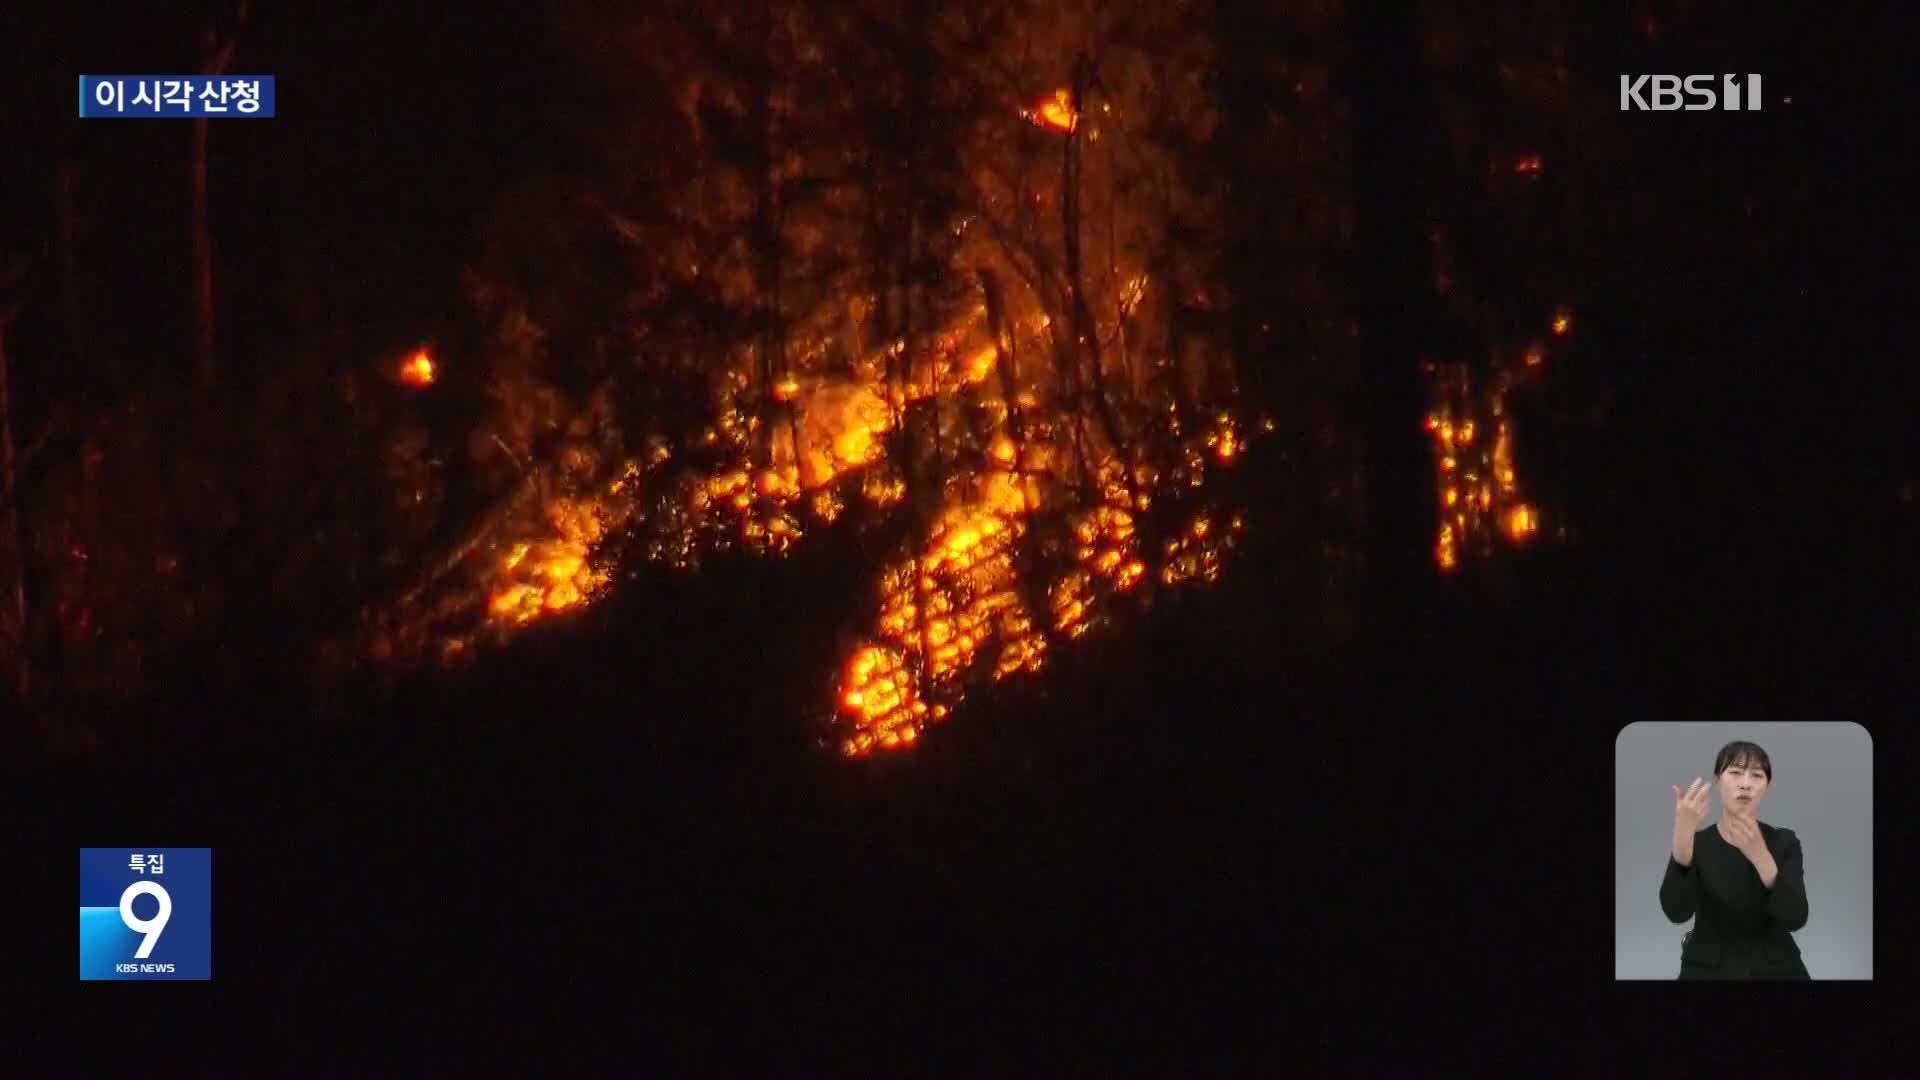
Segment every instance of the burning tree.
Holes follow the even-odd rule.
[[[902,552],[881,578],[875,633],[849,662],[838,711],[850,749],[899,744],[958,700],[972,679],[1037,669],[1052,642],[1080,636],[1136,584],[1210,580],[1242,521],[1213,508],[1202,487],[1246,447],[1212,249],[1223,232],[1220,192],[1201,167],[1218,118],[1205,85],[1180,73],[1206,61],[1208,33],[1193,4],[1137,4],[1121,12],[1067,14],[1046,5],[870,4],[833,12],[759,0],[579,19],[584,9],[560,3],[554,13],[596,82],[652,89],[603,122],[604,166],[581,183],[536,182],[503,208],[491,247],[468,281],[483,330],[469,350],[489,411],[469,433],[462,464],[487,509],[423,553],[405,587],[369,614],[382,655],[465,655],[476,634],[498,636],[589,599],[611,572],[610,541],[631,555],[686,569],[721,549],[781,554],[858,501],[901,522]],[[410,358],[396,361],[424,397],[457,392],[463,358],[446,356],[423,378]],[[555,493],[570,460],[578,483]]]

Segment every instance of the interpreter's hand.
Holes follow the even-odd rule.
[[[1763,835],[1758,822],[1749,815],[1724,815],[1723,829],[1732,844],[1751,861],[1757,862],[1767,854]]]
[[[1675,829],[1677,834],[1689,835],[1698,830],[1708,808],[1713,786],[1697,777],[1683,794],[1678,786],[1673,787],[1675,799]]]

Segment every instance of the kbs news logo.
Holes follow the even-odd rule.
[[[1644,110],[1659,111],[1701,111],[1708,110],[1741,111],[1745,100],[1744,111],[1759,111],[1762,107],[1762,78],[1759,74],[1737,75],[1729,74],[1720,76],[1708,75],[1677,76],[1673,75],[1620,76],[1620,107],[1622,111]],[[1683,104],[1683,94],[1692,100]],[[1716,82],[1721,89],[1716,95]]]
[[[80,980],[211,980],[211,851],[206,848],[81,848],[80,855]]]

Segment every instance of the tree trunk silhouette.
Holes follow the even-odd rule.
[[[1130,311],[1126,299],[1126,288],[1118,273],[1118,227],[1117,223],[1118,191],[1118,168],[1110,168],[1108,172],[1107,215],[1108,288],[1114,299],[1115,326],[1114,341],[1118,348],[1120,368],[1130,400],[1138,389],[1138,379],[1127,339],[1126,325]]]
[[[214,335],[214,309],[211,243],[208,218],[207,169],[208,120],[204,116],[192,119],[192,157],[191,180],[192,214],[192,271],[194,287],[194,352],[201,389],[210,389],[217,381]]]
[[[1422,423],[1428,391],[1419,367],[1425,320],[1435,304],[1428,275],[1422,179],[1429,174],[1421,136],[1428,119],[1421,108],[1419,26],[1411,6],[1390,3],[1356,16],[1352,23],[1351,69],[1356,254],[1365,395],[1366,515],[1374,626],[1382,664],[1401,666],[1425,661],[1424,634],[1430,632],[1439,597],[1431,547],[1438,506],[1432,479],[1432,457]],[[1401,686],[1403,673],[1382,671],[1382,685]]]
[[[5,646],[12,669],[9,674],[15,692],[23,701],[32,689],[31,651],[28,647],[28,631],[25,586],[27,550],[22,522],[10,393],[10,367],[6,341],[20,304],[0,303],[0,575],[0,601],[3,605],[5,625],[0,627],[0,645]],[[4,276],[16,279],[23,270],[16,270]],[[5,289],[11,282],[0,279],[0,289]]]
[[[1131,461],[1108,395],[1097,326],[1086,298],[1085,279],[1082,266],[1080,205],[1081,189],[1081,141],[1086,125],[1078,123],[1093,74],[1091,60],[1083,54],[1076,60],[1068,114],[1077,119],[1065,136],[1062,190],[1062,223],[1072,325],[1068,349],[1072,364],[1078,369],[1081,357],[1086,357],[1091,386],[1075,379],[1076,384],[1090,393],[1090,402],[1074,401],[1076,414],[1091,404],[1110,452],[1118,458],[1122,466],[1122,480],[1131,506],[1135,495]]]
[[[894,313],[888,254],[891,231],[886,212],[887,186],[883,179],[890,164],[874,149],[877,133],[871,130],[865,133],[868,146],[863,173],[864,219],[868,277],[867,291],[874,301],[866,312],[851,354],[856,361],[866,358],[877,348],[883,350],[883,393],[890,423],[897,424],[899,403],[895,395],[895,359],[890,347],[894,331]]]
[[[1021,409],[1018,403],[1017,337],[1007,322],[1004,296],[997,276],[991,269],[981,268],[977,272],[988,314],[989,326],[996,345],[995,371],[1006,410],[1006,427],[1015,452],[1014,472],[1024,478],[1024,445],[1025,437]]]
[[[91,688],[98,675],[95,629],[98,617],[96,610],[100,581],[98,566],[101,552],[99,525],[100,484],[99,468],[105,452],[102,443],[109,431],[103,423],[88,426],[79,443],[79,504],[74,534],[81,562],[76,602],[78,610],[70,622],[71,644],[64,651],[67,679],[77,686]]]
[[[932,69],[936,62],[930,24],[932,16],[924,10],[910,9],[904,42],[906,117],[904,224],[905,240],[900,260],[904,351],[902,368],[908,391],[903,417],[909,491],[918,515],[925,517],[937,512],[945,484],[939,429],[939,396],[936,364],[926,345],[936,314],[932,301],[934,293],[922,262],[923,247],[933,248],[920,219],[929,212],[927,173],[931,165],[929,129],[932,115]],[[918,398],[913,392],[917,372],[923,381]]]
[[[95,367],[108,359],[96,356],[91,348],[91,323],[82,316],[85,308],[80,285],[78,248],[80,241],[80,230],[74,196],[75,165],[64,161],[59,167],[54,195],[58,243],[58,266],[61,314],[68,343],[70,359],[74,370],[97,374],[108,387],[117,387],[117,363],[109,362],[105,365],[115,370],[100,371]]]
[[[783,420],[789,435],[797,474],[801,461],[797,411],[793,397],[779,391],[787,376],[786,337],[781,298],[782,262],[779,195],[780,175],[773,130],[775,0],[763,0],[760,6],[761,34],[752,111],[753,134],[759,180],[754,228],[756,282],[760,312],[758,342],[762,429],[765,446],[763,466],[771,470],[776,459],[773,444]]]
[[[203,390],[210,389],[219,381],[215,337],[216,316],[208,186],[209,119],[202,115],[191,120],[192,143],[190,171],[191,214],[191,268],[193,284],[194,352],[199,383]],[[234,45],[232,35],[210,27],[205,37],[210,52],[200,73],[206,76],[224,75],[231,61]],[[250,0],[241,0],[235,25],[243,25],[250,14]]]
[[[1030,479],[1026,469],[1025,434],[1021,409],[1018,403],[1017,330],[1008,325],[1002,288],[995,272],[982,267],[977,273],[988,312],[989,325],[997,348],[996,375],[1006,410],[1006,429],[1015,454],[1012,469],[1024,500],[1030,493]],[[1044,576],[1036,552],[1040,515],[1029,515],[1029,523],[1014,552],[1017,588],[1036,630],[1050,650],[1055,646],[1052,624],[1047,617],[1049,610]]]

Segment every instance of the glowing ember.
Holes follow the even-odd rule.
[[[982,478],[974,501],[947,509],[936,522],[925,555],[896,565],[882,579],[883,602],[875,640],[858,648],[843,673],[840,714],[853,730],[841,740],[843,752],[852,755],[911,744],[926,723],[944,718],[948,706],[925,701],[925,691],[953,697],[952,680],[972,668],[983,650],[995,640],[1002,642],[996,677],[1039,668],[1044,642],[1033,637],[1031,621],[1015,589],[1014,548],[1026,529],[1018,517],[1026,502],[1003,472]]]
[[[1538,514],[1530,507],[1522,503],[1514,507],[1509,512],[1505,522],[1508,535],[1516,542],[1523,541],[1538,531]]]
[[[1490,387],[1476,392],[1464,365],[1445,365],[1437,383],[1438,401],[1424,422],[1435,441],[1440,520],[1434,559],[1443,573],[1456,569],[1463,557],[1490,555],[1494,538],[1520,544],[1539,532],[1538,512],[1522,500],[1516,478],[1512,432],[1506,419],[1504,398],[1512,377],[1509,371],[1497,371]],[[1541,349],[1536,345],[1524,356],[1527,367],[1535,366]],[[1476,438],[1482,425],[1491,426],[1491,438],[1483,442]]]
[[[1012,440],[1003,433],[995,437],[990,444],[989,453],[994,460],[1004,466],[1013,465],[1016,454],[1016,447]]]
[[[594,504],[559,498],[548,506],[548,522],[552,533],[543,539],[516,541],[499,561],[499,580],[490,593],[487,608],[490,618],[513,625],[525,625],[544,615],[562,612],[582,605],[606,585],[610,576],[606,570],[590,564],[591,551],[607,530]]]
[[[1214,451],[1220,462],[1224,464],[1231,464],[1237,452],[1245,448],[1245,443],[1236,423],[1231,415],[1223,412],[1217,416],[1217,428],[1208,436],[1207,443]]]
[[[1570,313],[1563,309],[1555,314],[1551,323],[1552,333],[1557,336],[1564,336],[1570,331],[1572,319]]]
[[[968,481],[969,500],[941,513],[918,556],[895,565],[881,579],[882,607],[871,636],[854,651],[843,670],[835,718],[844,729],[838,744],[847,757],[906,748],[962,698],[968,680],[976,674],[995,682],[1044,669],[1049,643],[1079,639],[1099,625],[1104,604],[1136,587],[1148,572],[1125,488],[1115,481],[1104,503],[1066,517],[1073,563],[1044,589],[1021,581],[1021,554],[1038,501],[1032,483],[1000,469]],[[1244,528],[1244,519],[1234,515],[1224,528],[1202,512],[1167,547],[1158,580],[1167,585],[1216,580],[1222,552]],[[1004,434],[994,441],[995,454],[1013,454]],[[1045,603],[1044,622],[1038,625],[1030,603]],[[1220,417],[1222,429],[1233,430],[1231,416]]]
[[[950,456],[937,485],[914,493],[946,501],[919,537],[881,577],[878,617],[844,663],[833,703],[836,741],[848,756],[912,747],[977,685],[1042,671],[1053,648],[1092,633],[1111,617],[1118,599],[1150,585],[1212,582],[1244,522],[1215,508],[1154,524],[1153,550],[1141,551],[1145,514],[1159,502],[1192,500],[1207,471],[1235,464],[1251,447],[1232,413],[1205,411],[1168,457],[1151,463],[1080,442],[1045,386],[1007,387],[999,346],[977,343],[984,307],[934,335],[932,348],[917,355],[910,376],[890,388],[879,374],[904,345],[896,340],[838,375],[803,374],[766,384],[743,374],[729,384],[710,423],[681,438],[650,434],[626,462],[599,462],[584,422],[568,433],[577,442],[523,468],[541,475],[502,505],[482,542],[446,565],[471,567],[397,607],[398,630],[375,633],[374,654],[391,659],[397,646],[450,663],[471,659],[484,641],[505,642],[525,626],[590,605],[609,586],[615,554],[602,546],[610,535],[632,539],[647,559],[688,572],[709,552],[743,549],[777,555],[803,539],[807,528],[834,521],[856,497],[881,510],[906,502],[910,472],[886,454],[901,404],[960,393],[981,422],[976,454]],[[1071,132],[1077,121],[1064,91],[1031,115],[1040,126]],[[409,385],[428,386],[438,373],[424,348],[397,368]],[[1121,308],[1141,302],[1148,280],[1138,276],[1125,285]],[[1018,317],[1015,327],[1046,329],[1045,314]],[[1023,427],[1010,426],[1015,408],[1026,410]],[[767,410],[766,395],[794,408]]]
[[[967,359],[964,368],[964,378],[971,383],[976,383],[985,379],[991,372],[998,357],[998,350],[995,346],[989,345],[977,351]]]
[[[403,361],[398,370],[398,376],[403,383],[418,388],[423,388],[432,384],[436,376],[436,367],[430,355],[424,348],[414,352]]]
[[[1224,536],[1205,513],[1195,517],[1181,534],[1165,542],[1164,549],[1165,560],[1161,575],[1162,583],[1169,585],[1191,582],[1211,583],[1216,580],[1220,571],[1221,548],[1234,545],[1237,534],[1244,530],[1244,520],[1236,515],[1229,520]]]
[[[1453,529],[1452,525],[1442,525],[1436,551],[1436,555],[1439,565],[1444,572],[1456,569],[1458,560]]]
[[[1038,126],[1061,133],[1072,133],[1077,127],[1078,117],[1072,106],[1072,95],[1068,89],[1057,89],[1051,98],[1033,109],[1023,110],[1022,117]]]

